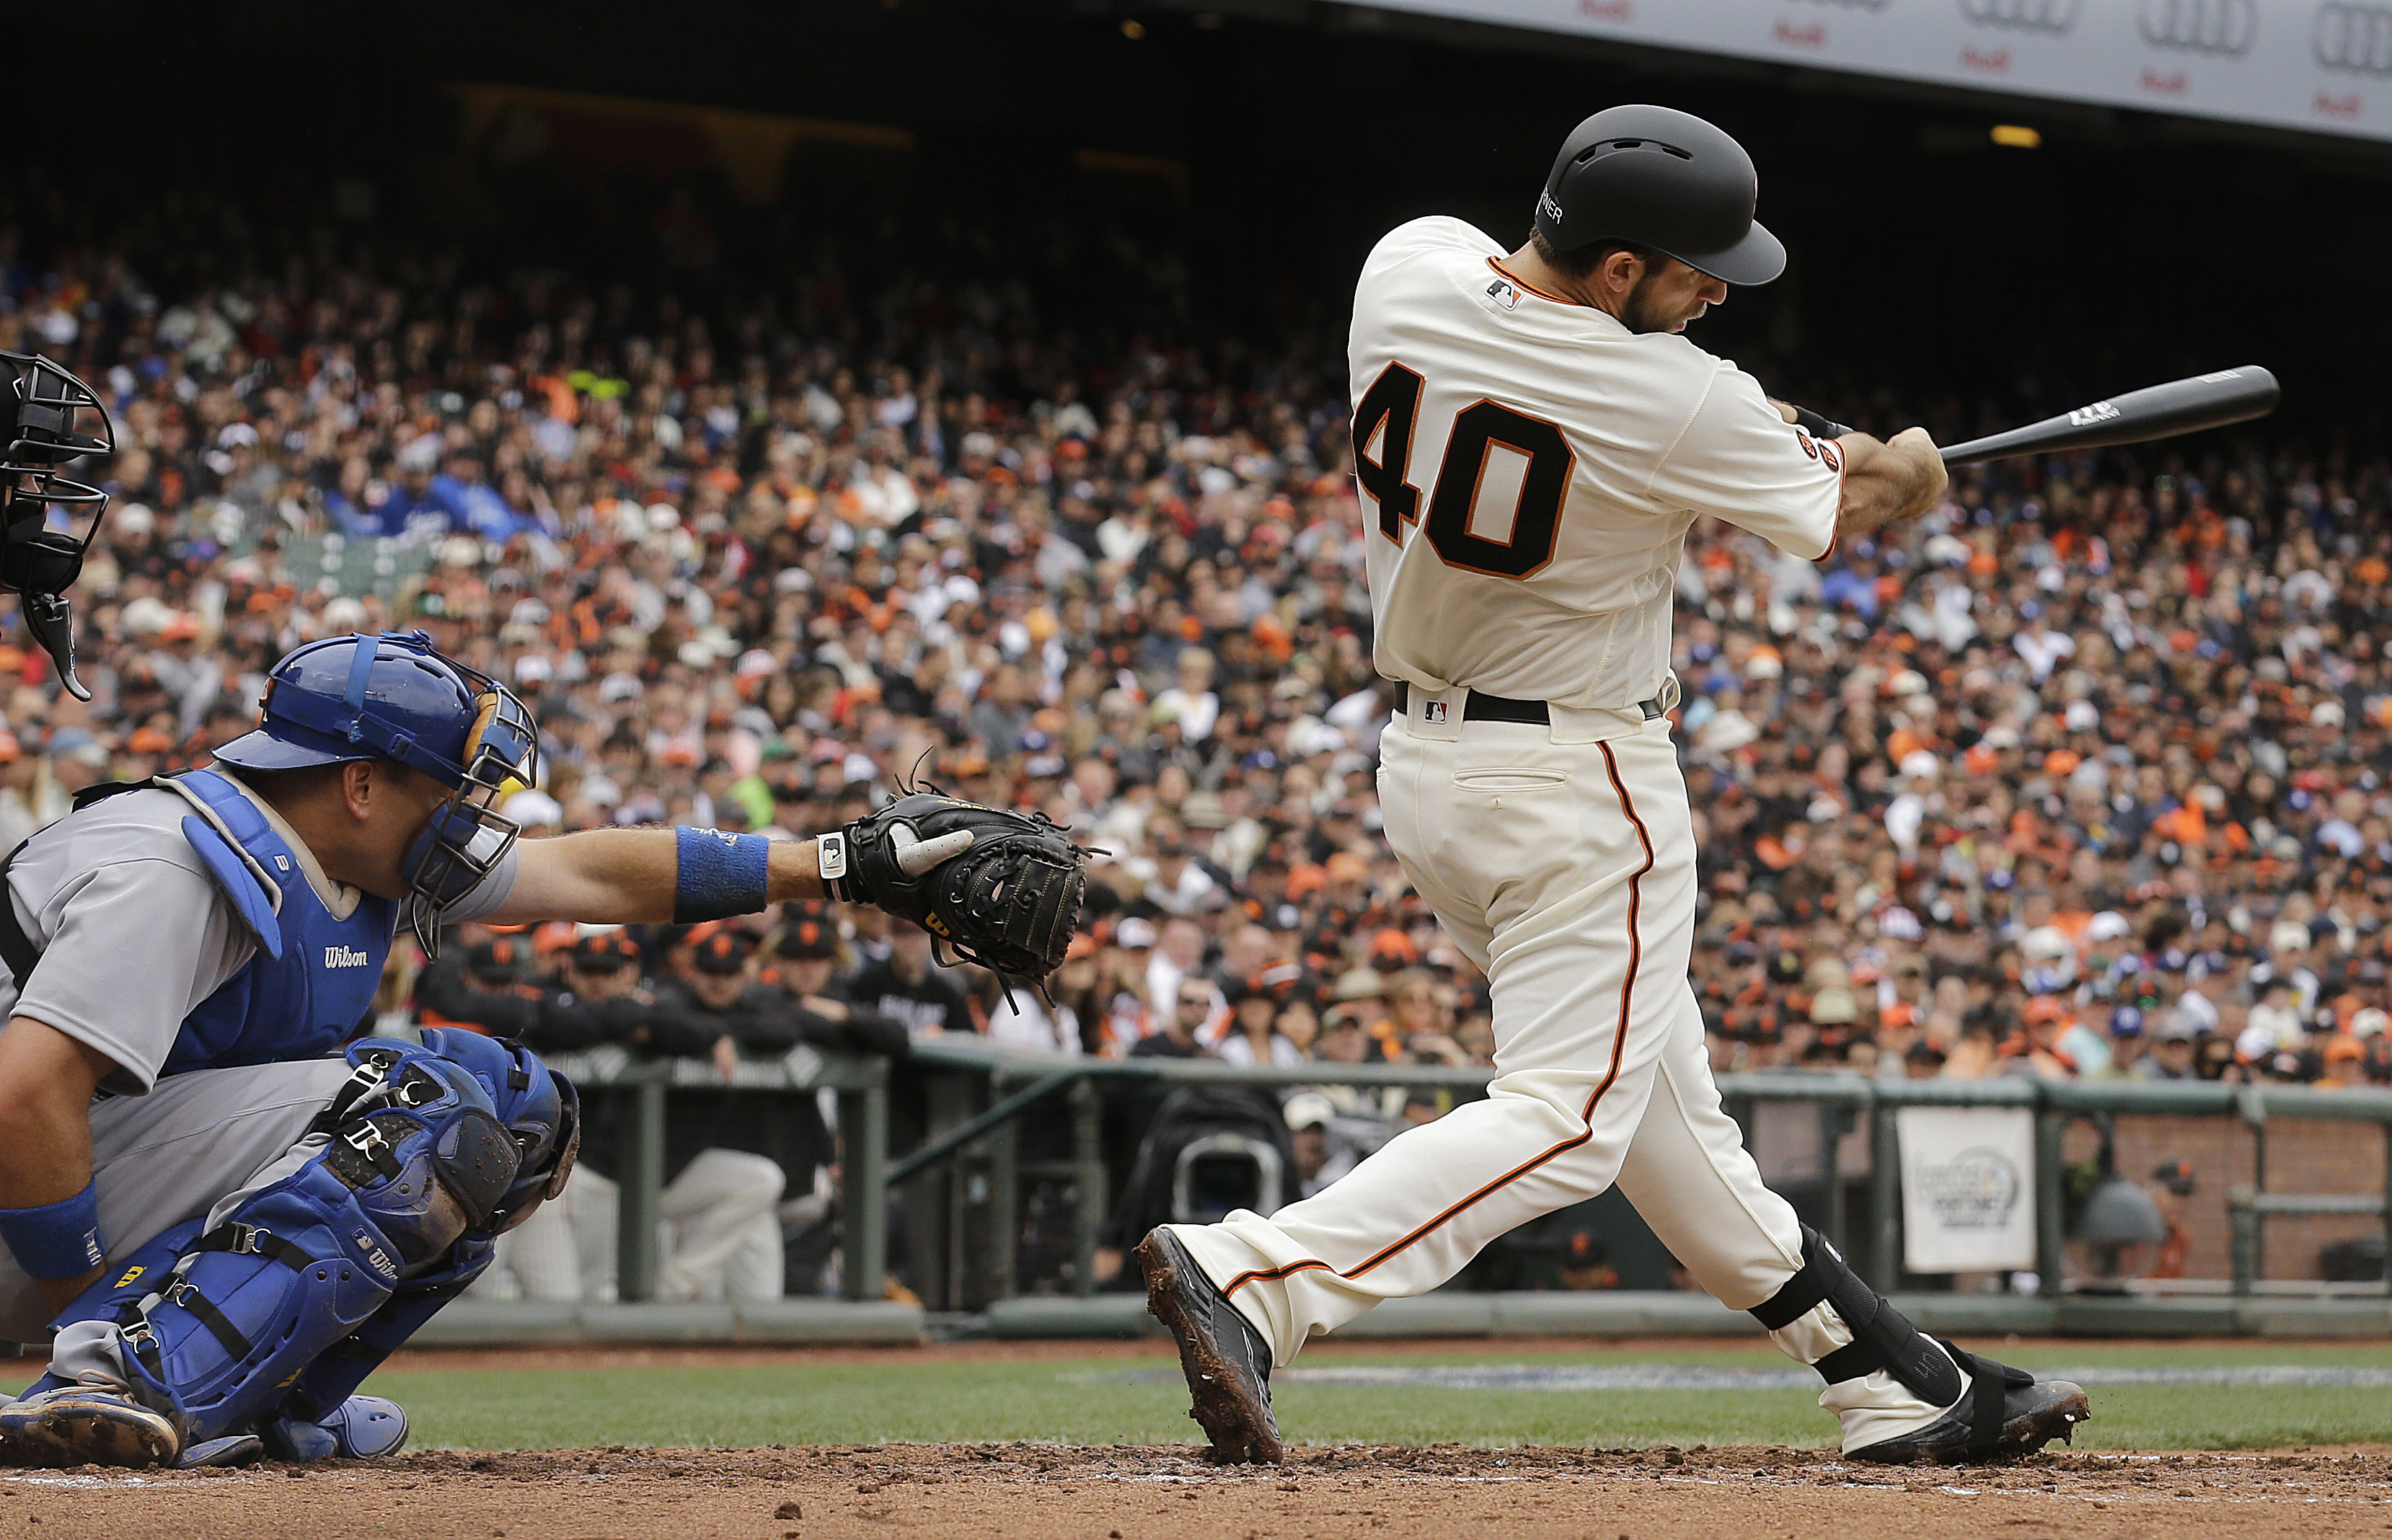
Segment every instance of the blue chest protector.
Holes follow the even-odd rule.
[[[160,1074],[321,1057],[352,1036],[371,1010],[395,928],[397,904],[366,894],[344,920],[328,910],[305,874],[299,858],[244,793],[215,771],[201,770],[150,783],[178,792],[195,806],[182,829],[261,945],[250,962],[187,1016]]]

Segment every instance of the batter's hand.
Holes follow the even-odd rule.
[[[1923,428],[1912,427],[1883,442],[1855,432],[1837,441],[1846,461],[1838,525],[1838,537],[1868,533],[1920,516],[1939,502],[1949,481],[1934,442]]]

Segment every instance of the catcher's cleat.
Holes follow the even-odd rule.
[[[382,1458],[396,1454],[407,1442],[410,1426],[406,1413],[396,1402],[378,1396],[352,1394],[321,1425],[334,1436],[341,1456],[364,1459]]]
[[[296,1463],[311,1463],[337,1458],[379,1459],[397,1453],[409,1436],[408,1416],[396,1403],[378,1396],[352,1394],[318,1422],[291,1417],[278,1419],[263,1428],[266,1446],[276,1457]]]
[[[175,1463],[177,1469],[190,1469],[212,1467],[232,1467],[249,1463],[263,1456],[265,1453],[264,1441],[255,1434],[232,1434],[200,1442],[185,1449]]]
[[[1216,1464],[1279,1464],[1284,1453],[1271,1407],[1269,1385],[1271,1352],[1258,1332],[1209,1279],[1190,1251],[1167,1228],[1156,1227],[1134,1251],[1147,1287],[1150,1311],[1176,1339],[1193,1404],[1189,1415],[1203,1428],[1212,1445],[1207,1457]]]
[[[91,1464],[122,1467],[176,1464],[182,1453],[183,1434],[173,1418],[142,1404],[126,1391],[79,1384],[60,1386],[0,1407],[0,1462],[23,1467],[55,1468]]]
[[[2081,1386],[2063,1380],[2036,1380],[2031,1374],[1966,1352],[1946,1341],[1943,1344],[1971,1382],[1966,1394],[1947,1414],[1918,1430],[1847,1453],[1848,1459],[1888,1464],[1930,1463],[1943,1465],[1997,1462],[2035,1453],[2055,1437],[2073,1443],[2074,1426],[2090,1419],[2088,1398]]]

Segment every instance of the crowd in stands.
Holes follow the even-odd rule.
[[[46,351],[102,390],[122,449],[96,472],[116,498],[77,594],[88,705],[66,697],[14,624],[0,653],[0,846],[58,815],[80,786],[191,766],[250,723],[266,666],[294,643],[338,630],[417,627],[528,699],[544,729],[544,778],[507,806],[534,835],[610,823],[686,822],[805,835],[853,817],[908,778],[1047,813],[1101,848],[1083,935],[1044,997],[937,961],[927,938],[866,910],[774,915],[701,934],[526,938],[502,967],[481,935],[423,980],[420,1009],[454,1019],[467,990],[543,1020],[530,1031],[734,1062],[823,1039],[886,1047],[955,1031],[1056,1053],[1488,1065],[1495,1053],[1486,984],[1406,885],[1380,835],[1372,766],[1391,694],[1375,677],[1342,382],[1332,355],[1136,337],[1101,351],[998,278],[942,283],[839,269],[709,306],[536,272],[473,278],[446,265],[346,266],[306,241],[176,288],[102,245],[39,263],[0,240],[0,348]],[[1925,520],[1810,564],[1726,527],[1697,527],[1679,575],[1678,730],[1699,824],[1704,899],[1692,970],[1720,1068],[1924,1075],[2392,1081],[2386,967],[2392,962],[2392,472],[2381,459],[2058,458],[1968,471]],[[326,538],[392,541],[394,583],[344,587],[309,561]],[[638,1011],[592,1009],[583,963],[609,959]],[[1438,1109],[1340,1094],[1332,1113],[1400,1122]]]

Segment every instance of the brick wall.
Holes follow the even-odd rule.
[[[2226,1194],[2230,1186],[2254,1183],[2256,1145],[2251,1130],[2238,1119],[2120,1116],[2116,1120],[2116,1165],[2122,1174],[2145,1179],[2164,1159],[2181,1157],[2195,1167],[2197,1192],[2183,1205],[2190,1246],[2185,1276],[2223,1279],[2231,1275]],[[2282,1193],[2385,1195],[2386,1140],[2380,1124],[2279,1118],[2267,1129],[2268,1191]],[[2319,1276],[2318,1256],[2324,1246],[2380,1230],[2380,1221],[2361,1216],[2289,1216],[2265,1221],[2264,1276],[2272,1279],[2310,1279]],[[2088,1123],[2073,1123],[2064,1147],[2070,1160],[2090,1158],[2099,1141]]]

